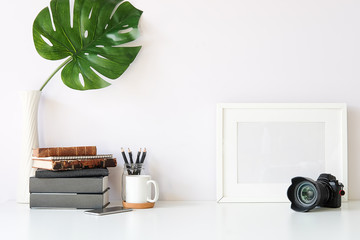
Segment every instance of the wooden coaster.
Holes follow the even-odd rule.
[[[155,204],[155,203],[148,202],[146,203],[128,203],[124,201],[123,202],[123,207],[125,208],[140,209],[153,208]]]

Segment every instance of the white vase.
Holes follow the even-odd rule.
[[[32,167],[32,148],[38,148],[39,143],[38,136],[38,109],[41,91],[34,90],[32,91],[27,91],[21,92],[23,114],[22,118],[23,122],[22,148],[22,152],[19,165],[19,170],[17,192],[17,203],[29,203],[29,177],[33,175],[35,171]]]

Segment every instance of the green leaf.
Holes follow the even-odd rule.
[[[50,3],[51,13],[48,7],[43,9],[37,16],[33,25],[33,37],[35,46],[37,51],[43,58],[51,60],[68,59],[50,77],[45,83],[41,90],[56,72],[64,65],[61,75],[62,80],[68,87],[79,90],[97,89],[109,86],[111,84],[104,80],[102,76],[112,79],[116,79],[122,75],[135,58],[140,50],[141,46],[131,47],[122,47],[118,45],[133,41],[139,36],[138,24],[142,11],[137,9],[128,2],[122,2],[122,0],[75,0],[74,9],[70,9],[69,0],[52,0]],[[71,20],[71,12],[74,12]]]

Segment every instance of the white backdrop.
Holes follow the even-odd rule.
[[[154,178],[160,182],[160,200],[215,200],[215,125],[216,103],[223,102],[344,102],[348,104],[349,152],[349,199],[360,199],[358,184],[360,180],[360,150],[357,146],[360,141],[360,96],[359,92],[360,62],[360,1],[316,0],[186,0],[180,1],[158,0],[131,0],[132,4],[144,11],[140,24],[141,37],[136,41],[143,47],[134,63],[112,86],[101,90],[81,92],[69,89],[62,83],[59,73],[44,89],[40,105],[39,116],[40,146],[96,145],[100,153],[113,153],[122,165],[120,147],[129,147],[134,150],[141,147],[148,147],[147,166]],[[0,11],[1,37],[1,82],[3,91],[0,96],[1,116],[1,135],[0,202],[16,198],[17,169],[21,143],[21,109],[18,91],[26,89],[38,89],[49,75],[61,62],[54,62],[43,59],[36,53],[32,40],[32,23],[39,11],[48,4],[48,0],[5,1]],[[121,166],[110,171],[111,199],[119,199]]]

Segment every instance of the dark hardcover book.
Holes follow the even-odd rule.
[[[42,178],[30,177],[29,185],[29,189],[30,193],[101,193],[105,192],[108,188],[108,177],[107,176],[103,177],[99,177],[79,178]]]
[[[41,157],[60,156],[79,156],[88,155],[88,156],[97,154],[96,146],[78,146],[76,147],[61,147],[43,148],[39,148],[33,149],[33,156],[36,157]]]
[[[54,171],[41,169],[37,169],[35,173],[35,177],[38,178],[64,178],[85,177],[97,177],[108,176],[110,171],[106,168],[94,168],[92,169],[81,169],[70,171]]]
[[[99,194],[74,193],[30,193],[30,208],[67,208],[88,209],[95,209],[102,208],[106,207],[109,203],[109,191]]]
[[[99,168],[116,167],[117,163],[116,158],[105,158],[85,159],[81,159],[59,160],[55,160],[50,158],[46,159],[34,159],[33,157],[33,167],[42,169],[58,171],[56,170],[69,170],[84,169]]]

